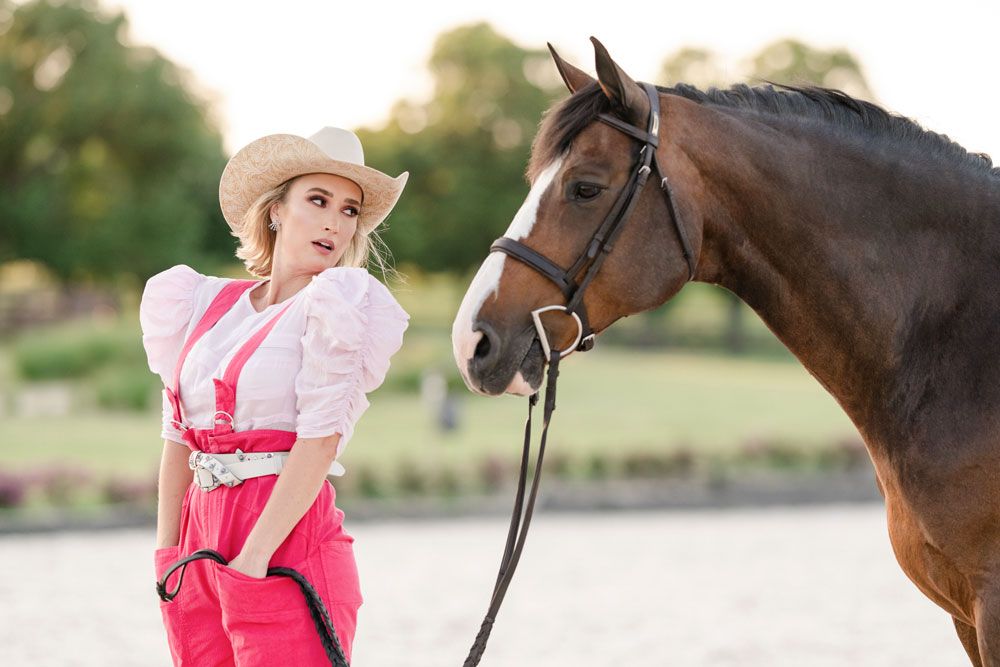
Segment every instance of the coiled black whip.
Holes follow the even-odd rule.
[[[334,667],[350,667],[346,658],[325,604],[313,586],[301,573],[291,568],[283,567],[272,567],[267,570],[267,576],[281,576],[290,578],[296,582],[304,595],[309,612],[317,630],[326,655]],[[175,562],[169,567],[156,584],[156,589],[159,596],[164,602],[171,602],[179,593],[187,566],[193,561],[203,559],[212,560],[224,566],[229,563],[219,552],[209,549],[201,549]],[[179,569],[177,585],[171,591],[167,591],[166,583],[171,575]]]
[[[554,350],[550,356],[543,413],[543,426],[528,500],[525,504],[532,421],[532,409],[538,402],[538,393],[530,396],[518,483],[513,511],[504,552],[489,607],[463,667],[476,667],[481,660],[498,611],[507,591],[523,549],[535,505],[551,415],[555,408],[556,384],[560,351]],[[267,570],[267,576],[284,576],[293,579],[300,587],[328,658],[334,667],[350,667],[342,648],[326,607],[315,589],[303,575],[294,569],[282,567],[272,567]],[[173,563],[161,577],[156,586],[159,597],[166,602],[172,601],[179,592],[187,565],[196,560],[210,559],[224,566],[229,564],[222,555],[212,549],[201,549]],[[167,579],[179,569],[177,584],[171,592],[166,589]]]

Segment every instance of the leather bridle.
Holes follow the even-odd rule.
[[[657,154],[659,125],[659,93],[655,86],[643,82],[643,87],[649,98],[650,109],[647,130],[643,130],[608,114],[598,114],[598,120],[642,142],[638,158],[622,191],[600,226],[596,231],[579,257],[567,271],[542,254],[518,241],[507,237],[501,237],[492,244],[490,250],[502,252],[530,266],[557,285],[566,298],[566,305],[551,305],[534,310],[532,317],[547,360],[552,355],[548,338],[540,319],[541,313],[559,309],[576,320],[578,335],[573,345],[562,351],[559,356],[565,356],[575,350],[586,351],[593,347],[595,337],[584,302],[584,294],[599,270],[632,213],[652,169],[656,169],[662,191],[665,195],[668,211],[689,268],[689,280],[693,279],[695,272],[695,261],[686,232],[674,206],[672,189],[659,163]]]
[[[503,237],[492,243],[491,250],[503,252],[532,267],[558,285],[567,299],[567,305],[554,305],[538,308],[531,313],[548,365],[541,436],[529,491],[527,482],[532,428],[532,408],[539,400],[538,392],[530,397],[515,501],[504,552],[489,607],[463,667],[477,667],[484,652],[498,612],[509,586],[523,549],[535,506],[551,416],[555,409],[556,386],[560,359],[575,350],[587,351],[593,347],[595,334],[590,326],[583,300],[583,294],[598,271],[633,210],[652,168],[657,170],[670,214],[689,268],[689,280],[695,276],[695,261],[685,231],[675,210],[671,188],[659,164],[656,154],[659,124],[659,93],[651,84],[642,84],[649,98],[650,108],[648,130],[644,131],[607,114],[598,115],[599,120],[643,142],[638,159],[623,190],[583,253],[569,270],[565,270],[540,253],[513,239]],[[575,319],[579,334],[573,345],[563,351],[551,350],[539,314],[552,310],[561,310]],[[584,277],[577,283],[576,278],[582,271]]]

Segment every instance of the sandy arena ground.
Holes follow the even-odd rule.
[[[856,666],[860,667],[969,666],[946,614],[924,598],[907,580],[893,560],[880,504],[793,508],[537,515],[520,565],[481,665],[559,667],[572,665],[796,667]],[[0,537],[0,664],[6,667],[91,666],[166,667],[170,664],[152,581],[150,529]],[[461,665],[486,608],[507,526],[502,518],[351,523],[366,598],[355,646],[354,665],[379,667],[440,667]]]

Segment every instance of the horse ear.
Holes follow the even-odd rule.
[[[624,113],[627,119],[633,122],[638,122],[648,116],[649,110],[648,97],[641,86],[637,83],[617,65],[601,42],[592,36],[591,40],[594,46],[595,52],[596,68],[600,85],[605,94],[619,112]]]
[[[565,84],[572,94],[594,81],[593,78],[583,71],[562,59],[557,53],[551,43],[546,43],[549,49],[556,66]]]

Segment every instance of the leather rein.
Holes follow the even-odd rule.
[[[656,169],[669,213],[689,269],[689,280],[694,279],[695,261],[688,238],[674,206],[672,190],[657,158],[659,122],[659,93],[653,84],[643,83],[650,105],[648,127],[645,131],[607,114],[599,114],[598,120],[642,142],[638,158],[624,189],[576,262],[567,271],[540,253],[513,239],[502,237],[492,244],[490,250],[502,252],[528,265],[555,283],[564,294],[568,304],[542,307],[532,311],[531,315],[548,363],[542,431],[527,504],[525,504],[533,406],[538,403],[538,392],[530,397],[515,503],[502,560],[488,610],[463,667],[476,667],[482,657],[498,611],[507,590],[520,557],[534,510],[550,420],[555,407],[556,384],[560,359],[576,350],[587,351],[594,346],[595,333],[591,327],[583,299],[586,290],[597,273],[633,211],[652,169]],[[560,310],[574,318],[578,327],[578,335],[574,343],[564,351],[552,350],[539,315],[550,310]],[[576,282],[582,271],[583,278]]]

